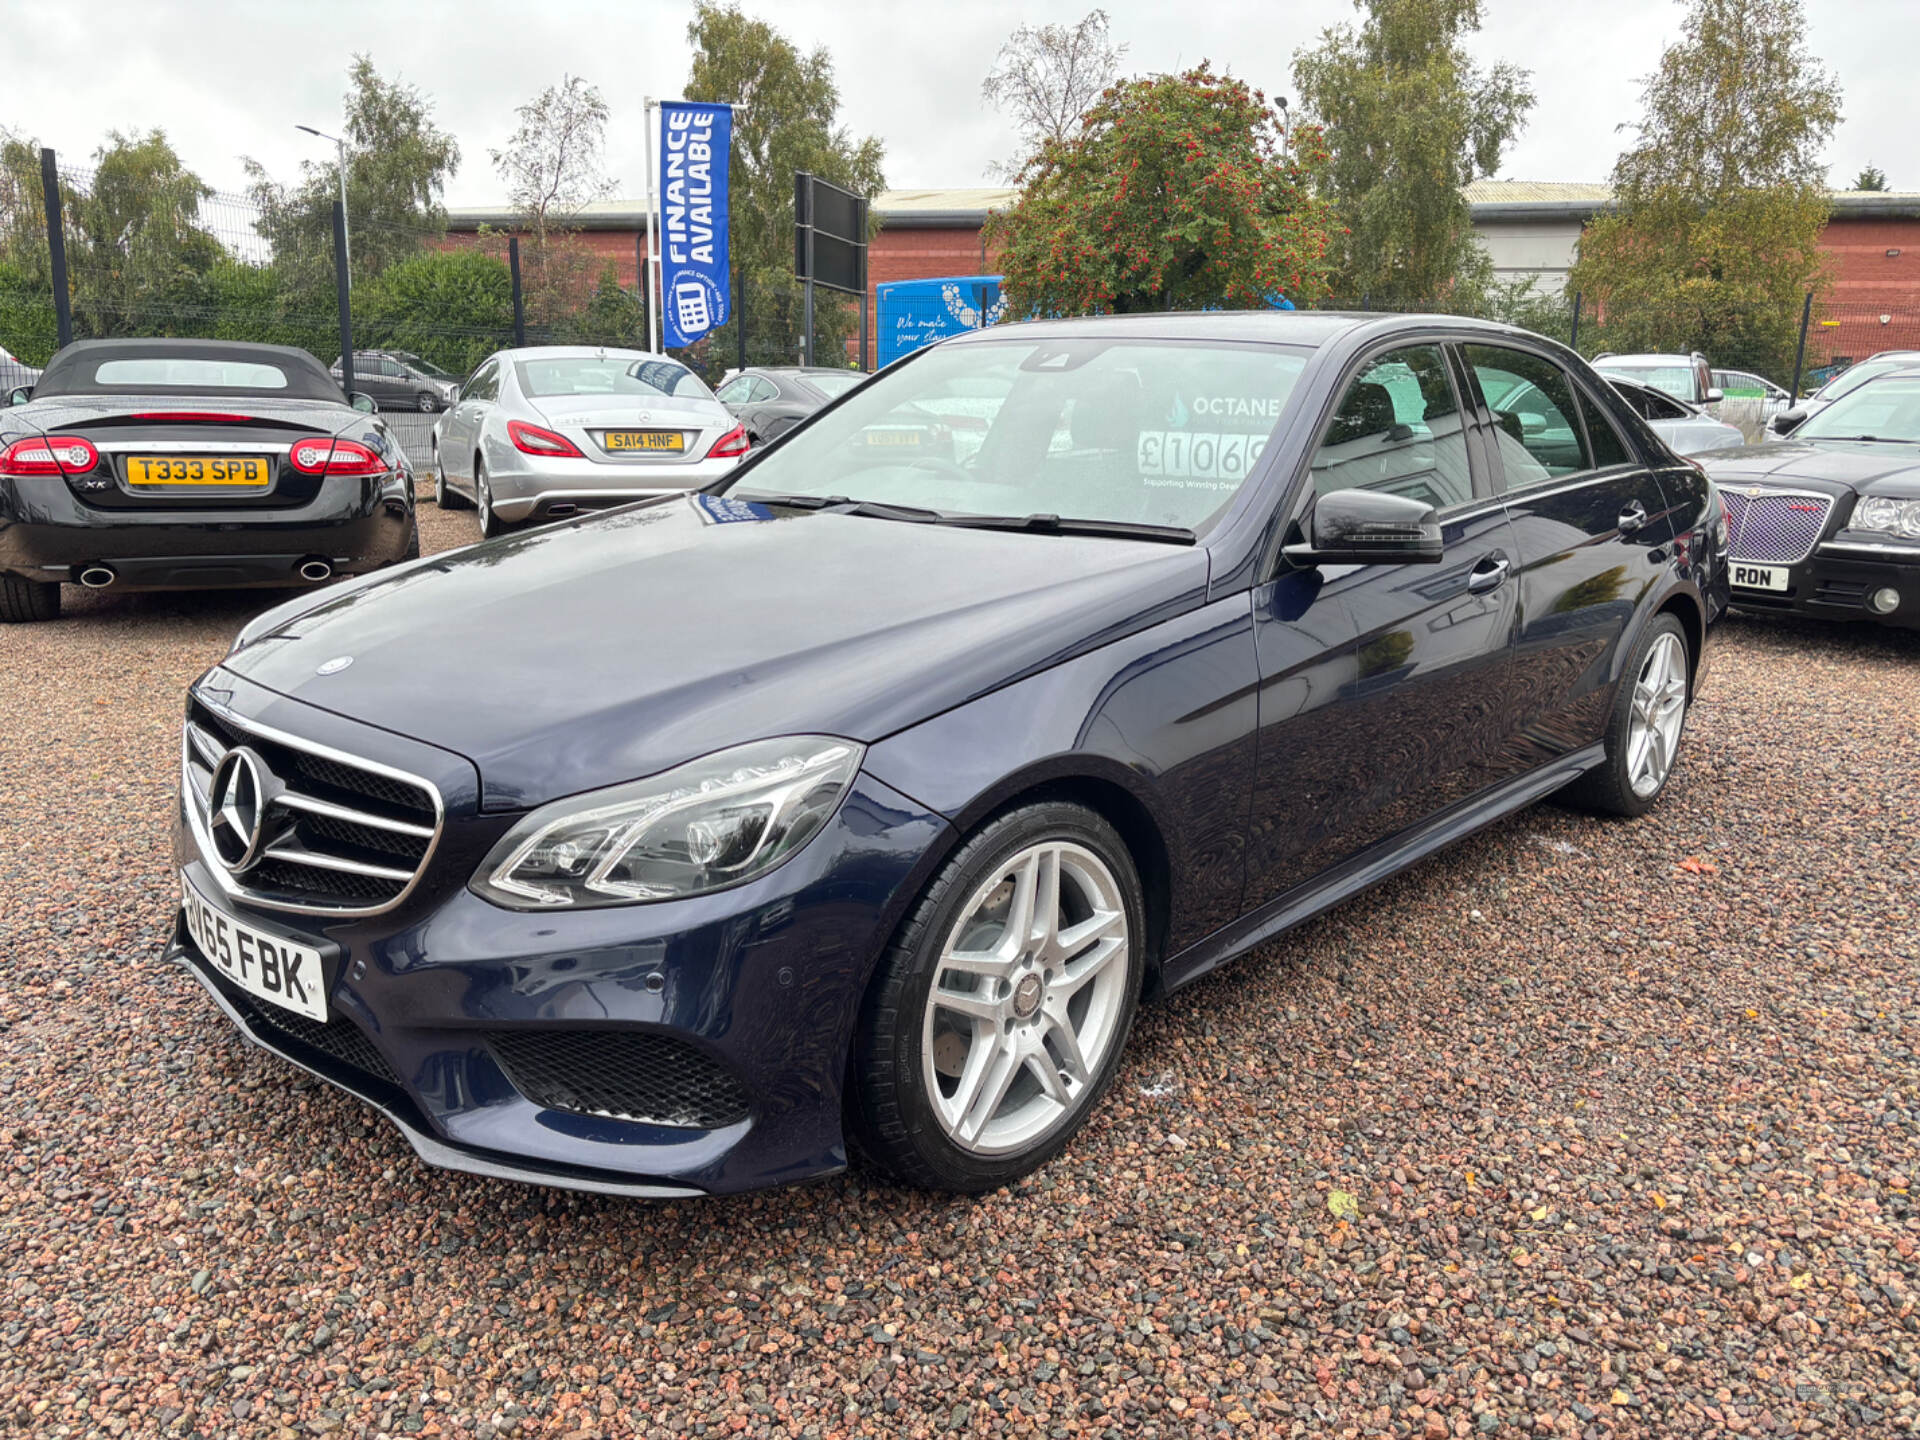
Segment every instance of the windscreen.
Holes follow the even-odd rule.
[[[739,478],[737,495],[839,496],[962,514],[1034,515],[1197,528],[1225,507],[1253,471],[1304,368],[1309,351],[1294,347],[1208,342],[1075,340],[991,341],[940,346],[878,378],[792,435]]]
[[[1650,367],[1632,366],[1619,366],[1609,364],[1596,367],[1602,375],[1620,375],[1656,389],[1682,400],[1694,400],[1694,373],[1689,367],[1673,366]]]
[[[522,392],[531,398],[598,395],[650,397],[709,398],[711,393],[693,372],[674,361],[662,359],[635,361],[629,356],[553,356],[519,360],[515,366]]]
[[[1920,362],[1913,356],[1894,359],[1871,360],[1855,365],[1829,381],[1812,397],[1830,402],[1849,394],[1872,379],[1897,369],[1909,368]]]
[[[1920,377],[1899,376],[1881,379],[1861,386],[1811,417],[1793,433],[1792,439],[1861,439],[1883,441],[1920,442]]]

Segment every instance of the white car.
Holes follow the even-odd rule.
[[[1759,401],[1761,417],[1769,420],[1775,415],[1791,407],[1791,396],[1785,388],[1754,372],[1720,369],[1713,369],[1712,374],[1714,385],[1721,390],[1727,401]]]
[[[1714,383],[1712,370],[1703,354],[1694,352],[1690,354],[1603,354],[1593,361],[1594,368],[1608,380],[1623,379],[1656,389],[1691,406],[1703,408],[1718,404],[1724,398],[1722,390]]]
[[[1737,427],[1719,420],[1655,387],[1602,372],[1612,386],[1677,455],[1692,456],[1741,446],[1747,443],[1744,433]]]
[[[1769,437],[1789,435],[1805,421],[1869,381],[1887,373],[1920,365],[1920,351],[1896,350],[1877,353],[1834,376],[1812,395],[1790,408],[1768,418]]]
[[[490,537],[522,522],[552,519],[657,494],[700,488],[728,472],[748,450],[748,436],[733,416],[691,370],[672,358],[643,351],[577,345],[500,350],[467,376],[433,427],[432,456],[436,502],[446,508],[478,507],[482,533]]]

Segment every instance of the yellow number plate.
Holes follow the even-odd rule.
[[[920,446],[923,436],[920,430],[903,429],[881,430],[877,429],[865,432],[866,443],[870,446]]]
[[[685,433],[676,431],[610,431],[605,434],[605,447],[609,452],[624,451],[641,451],[675,453],[684,453],[686,442]]]
[[[133,486],[170,486],[189,485],[262,488],[271,484],[273,477],[271,462],[261,457],[204,457],[182,456],[155,457],[133,456],[126,461],[126,482]]]

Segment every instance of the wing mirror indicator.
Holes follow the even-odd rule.
[[[1326,564],[1420,564],[1440,562],[1444,553],[1443,531],[1434,508],[1421,500],[1367,490],[1341,490],[1318,497],[1307,522],[1309,540],[1285,546],[1282,552],[1291,563],[1303,568]]]

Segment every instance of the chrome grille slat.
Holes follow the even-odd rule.
[[[394,908],[413,891],[436,848],[445,816],[439,789],[419,776],[248,721],[195,694],[182,735],[182,789],[189,825],[210,875],[232,899],[260,908],[326,915],[372,915]],[[233,746],[245,745],[277,781],[262,824],[271,827],[259,862],[236,875],[225,869],[211,843],[209,807],[215,771]]]
[[[1832,497],[1821,492],[1765,489],[1755,496],[1738,489],[1722,489],[1730,524],[1729,556],[1733,559],[1770,564],[1795,564],[1806,558],[1819,540],[1832,509]]]

